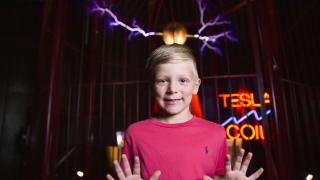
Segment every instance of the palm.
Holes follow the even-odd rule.
[[[132,174],[131,168],[129,164],[128,160],[125,155],[122,156],[123,166],[124,166],[123,169],[121,167],[118,161],[114,161],[115,170],[119,179],[122,180],[143,180],[140,175],[140,162],[138,157],[135,157],[133,171],[133,173]],[[161,174],[160,171],[157,171],[153,173],[153,175],[148,179],[151,180],[157,180]],[[110,175],[109,174],[105,177],[109,180],[114,180],[114,178]]]
[[[126,180],[142,180],[141,176],[139,175],[128,175],[130,176],[126,176],[125,179]]]
[[[238,170],[234,170],[232,171],[231,171],[225,174],[225,179],[228,180],[245,180],[249,179],[244,173]]]
[[[244,151],[245,150],[241,149],[239,155],[238,155],[233,167],[232,169],[231,164],[231,159],[230,155],[227,155],[225,165],[225,175],[223,179],[226,180],[253,180],[257,179],[262,173],[263,171],[262,167],[250,176],[248,177],[247,178],[246,173],[252,157],[252,153],[248,153],[248,154],[244,160],[242,163],[242,161],[244,153]],[[208,176],[204,176],[203,179],[204,180],[213,180],[212,178]]]
[[[232,169],[231,164],[231,160],[230,155],[227,155],[225,166],[226,173],[225,174],[225,179],[228,180],[254,180],[256,179],[262,174],[263,170],[262,168],[259,169],[254,173],[248,177],[246,175],[247,170],[249,165],[252,158],[252,153],[248,153],[248,154],[242,163],[242,160],[244,155],[244,151],[245,150],[241,149],[239,155],[238,155],[233,167]]]

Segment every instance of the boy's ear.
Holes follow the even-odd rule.
[[[201,85],[201,80],[198,78],[196,81],[195,86],[193,90],[193,94],[197,94],[199,89],[200,83]]]

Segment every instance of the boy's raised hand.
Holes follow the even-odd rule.
[[[232,169],[231,164],[231,158],[229,154],[227,155],[225,165],[225,176],[221,179],[228,180],[254,180],[258,178],[263,172],[264,171],[263,168],[260,168],[254,173],[248,177],[246,175],[247,170],[249,165],[252,158],[252,153],[249,152],[243,162],[242,161],[244,154],[244,149],[241,149],[239,155],[238,155],[233,167]],[[208,176],[204,176],[203,179],[204,180],[213,180],[212,178]]]
[[[119,179],[122,180],[143,180],[140,175],[140,161],[138,157],[136,156],[134,160],[134,162],[133,173],[132,173],[129,162],[125,154],[122,155],[123,169],[121,167],[118,161],[116,159],[114,162],[115,170]],[[149,180],[157,180],[161,174],[162,173],[158,170],[159,171],[155,171],[151,177],[150,176]],[[106,178],[109,180],[116,180],[109,174],[107,174]]]

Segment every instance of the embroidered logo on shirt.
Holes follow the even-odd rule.
[[[204,149],[205,154],[208,154],[208,147],[206,145]]]

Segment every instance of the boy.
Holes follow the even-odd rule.
[[[230,156],[226,156],[226,145],[225,132],[223,127],[212,122],[199,118],[193,116],[190,110],[190,105],[193,94],[197,94],[201,81],[198,76],[195,59],[190,49],[183,45],[172,44],[174,45],[164,45],[153,51],[148,60],[147,65],[147,69],[151,79],[153,95],[161,110],[150,118],[130,125],[126,133],[123,160],[123,171],[117,161],[114,162],[117,174],[120,179],[152,179],[175,180],[180,179],[184,180],[211,179],[216,176],[225,176],[226,179],[255,179],[259,177],[264,170],[260,169],[249,177],[245,175],[252,156],[250,152],[241,165],[244,150],[241,150],[233,169],[231,169]],[[109,174],[106,179],[113,179]],[[133,167],[133,175],[130,168]]]

